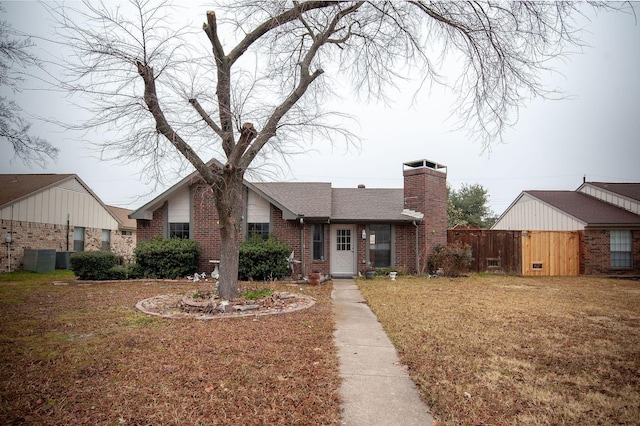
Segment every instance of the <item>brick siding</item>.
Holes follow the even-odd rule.
[[[425,213],[425,220],[419,223],[418,236],[422,252],[431,253],[436,245],[446,243],[446,174],[427,168],[420,168],[405,171],[405,208]],[[312,260],[312,224],[306,222],[301,225],[297,220],[284,220],[282,210],[271,205],[271,233],[277,240],[288,243],[294,252],[294,259],[302,261],[295,268],[294,276],[303,276],[316,270],[326,274],[330,274],[331,250],[330,225],[325,225],[325,260]],[[192,188],[193,205],[192,238],[200,244],[203,252],[198,269],[209,273],[214,267],[208,260],[220,258],[220,236],[217,213],[211,189],[206,184],[195,184]],[[413,224],[395,224],[395,268],[409,272],[416,272],[415,236],[416,232]],[[164,234],[164,207],[153,212],[152,221],[137,220],[137,240],[142,241]],[[365,228],[365,224],[358,224],[356,228],[355,243],[357,247],[357,270],[363,272],[366,267],[366,241],[359,237]]]
[[[640,230],[636,230],[632,231],[632,263],[633,267],[630,269],[611,269],[610,244],[610,234],[609,230],[584,230],[580,243],[581,258],[580,273],[588,275],[640,275]]]
[[[426,167],[412,169],[405,169],[404,174],[404,186],[405,208],[424,213],[424,220],[418,224],[418,234],[420,250],[420,263],[427,261],[436,246],[447,244],[447,207],[446,184],[446,174]],[[415,246],[415,237],[412,238]],[[420,264],[421,269],[425,266]],[[413,263],[415,269],[415,259]]]

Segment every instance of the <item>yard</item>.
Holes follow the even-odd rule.
[[[439,425],[541,425],[558,424],[583,425],[640,424],[640,281],[578,277],[564,278],[545,278],[498,276],[473,276],[468,278],[430,280],[405,278],[392,282],[388,280],[358,281],[361,291],[398,349],[402,362],[406,364],[424,399],[432,408]]]
[[[0,424],[168,425],[263,424],[339,424],[337,359],[332,339],[333,325],[331,314],[330,286],[302,287],[302,291],[318,300],[310,309],[284,315],[204,321],[167,319],[145,315],[134,309],[135,302],[160,294],[206,289],[212,285],[173,282],[74,284],[72,275],[65,273],[50,275],[23,273],[0,276]],[[294,287],[283,287],[287,291],[300,291]]]
[[[4,424],[303,424],[340,425],[337,360],[332,335],[331,286],[275,287],[289,291],[301,291],[318,299],[313,307],[296,313],[265,317],[205,321],[151,317],[134,310],[135,302],[155,295],[208,289],[209,283],[157,282],[77,284],[69,273],[49,275],[27,273],[0,275],[0,422]],[[425,401],[432,407],[438,425],[640,424],[640,282],[589,278],[531,278],[500,276],[475,276],[457,279],[423,279],[404,277],[392,282],[387,279],[358,280],[359,287],[397,347]]]

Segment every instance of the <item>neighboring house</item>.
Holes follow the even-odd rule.
[[[526,231],[560,231],[576,233],[578,240],[576,256],[579,260],[579,273],[584,274],[613,274],[636,275],[640,274],[640,183],[616,183],[584,182],[576,191],[523,191],[500,217],[491,229],[500,230],[516,230],[523,231],[523,237],[527,236]]]
[[[302,183],[290,182],[256,183],[244,182],[243,240],[259,235],[265,238],[270,235],[290,245],[297,261],[295,274],[303,276],[315,270],[334,276],[354,276],[368,267],[392,268],[409,272],[424,271],[428,256],[437,244],[446,244],[446,177],[445,166],[426,160],[404,163],[404,189],[368,189],[362,185],[353,189],[332,188],[331,183]],[[220,234],[217,227],[217,215],[211,190],[195,172],[129,215],[137,221],[138,241],[146,240],[158,236],[167,237],[190,238],[198,242],[204,252],[198,268],[209,273],[213,268],[212,260],[220,260]]]
[[[133,211],[133,210],[112,206],[106,206],[119,221],[118,230],[113,233],[109,242],[109,247],[106,247],[105,241],[103,241],[103,248],[110,249],[116,256],[121,257],[125,263],[129,263],[133,261],[133,250],[135,249],[137,242],[136,236],[137,232],[136,228],[137,224],[135,219],[130,219],[129,216]]]
[[[59,252],[85,251],[108,249],[115,244],[120,248],[121,229],[125,229],[126,225],[100,200],[76,174],[2,174],[0,178],[0,225],[2,250],[0,256],[0,271],[4,272],[22,269],[25,249],[54,249]]]

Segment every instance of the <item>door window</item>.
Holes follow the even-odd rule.
[[[337,251],[351,251],[351,229],[338,229],[336,237]]]

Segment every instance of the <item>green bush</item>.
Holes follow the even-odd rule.
[[[136,263],[131,263],[124,266],[124,268],[126,272],[127,279],[139,279],[144,278],[144,272],[142,268]]]
[[[140,273],[143,278],[169,278],[173,279],[195,273],[201,253],[200,248],[196,242],[192,240],[175,238],[169,239],[159,237],[151,240],[139,242],[137,246],[134,250],[135,259],[137,266],[135,272]]]
[[[120,265],[116,265],[107,271],[108,276],[109,276],[108,280],[125,280],[128,278],[127,269],[124,267]]]
[[[73,253],[70,257],[70,262],[71,268],[76,276],[82,280],[106,280],[111,279],[110,271],[116,264],[117,258],[112,252],[106,251],[88,251],[86,252],[79,252]]]
[[[471,266],[472,258],[471,247],[467,244],[457,243],[436,246],[433,254],[430,259],[430,264],[432,272],[448,277],[459,276]]]
[[[292,250],[288,244],[281,243],[272,238],[265,241],[260,238],[253,238],[255,239],[241,243],[239,253],[239,266],[238,275],[240,280],[248,280],[250,279],[262,281],[274,279],[279,279],[289,275],[287,259]]]

